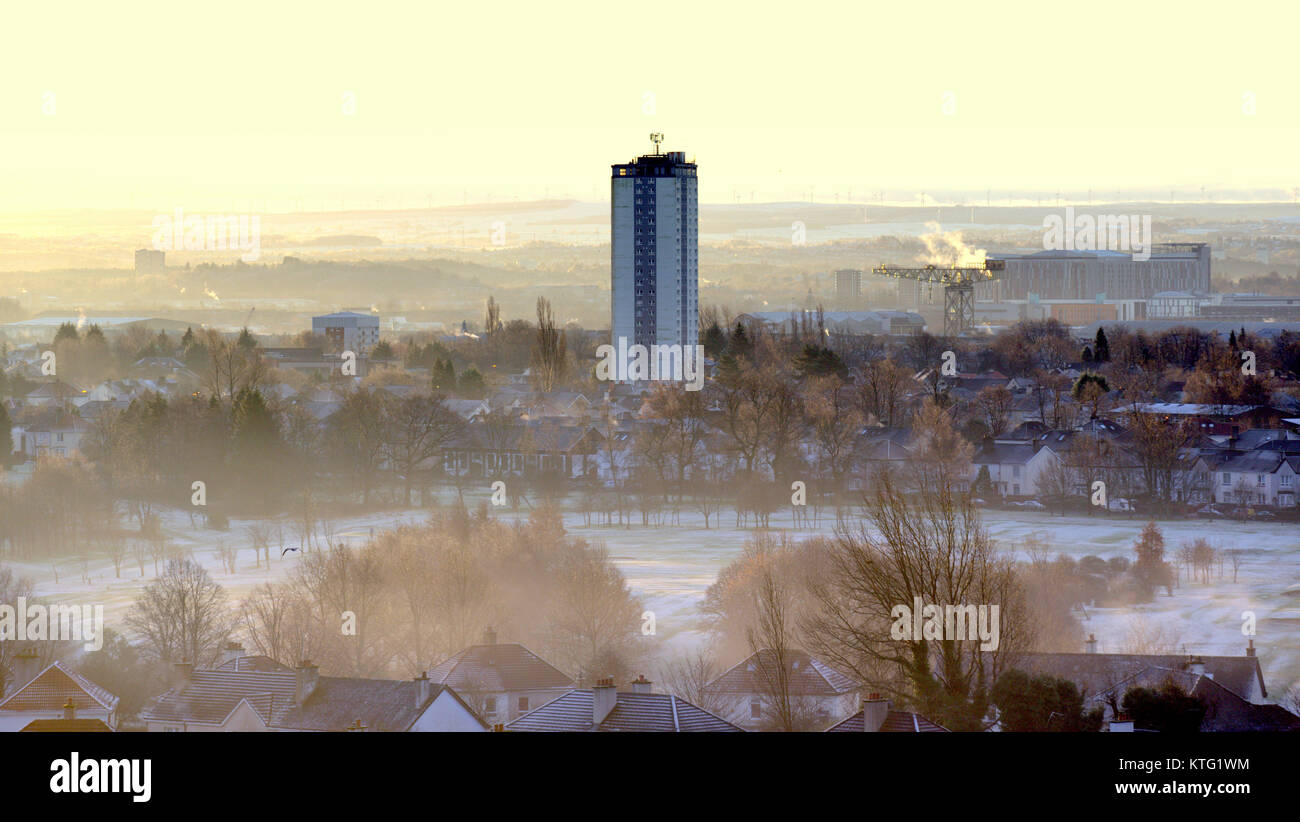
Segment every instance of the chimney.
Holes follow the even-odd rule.
[[[1200,656],[1192,656],[1188,663],[1188,669],[1191,674],[1198,676],[1205,676],[1205,666],[1203,660]]]
[[[1097,641],[1094,634],[1089,634],[1089,638],[1085,644],[1086,648],[1086,653],[1093,654],[1097,653]]]
[[[497,642],[497,634],[493,627],[489,627],[484,631],[482,644],[487,645],[495,645]]]
[[[639,694],[650,694],[652,691],[652,682],[642,674],[635,680],[631,684],[631,692]]]
[[[302,660],[295,670],[295,703],[299,706],[303,705],[313,692],[318,682],[318,667],[312,664],[310,660]]]
[[[69,697],[68,700],[63,707],[63,720],[74,720],[76,717],[76,707],[71,697]]]
[[[185,689],[191,681],[194,669],[194,665],[189,662],[183,661],[174,663],[172,670],[171,684],[172,688],[179,691]]]
[[[1246,651],[1246,657],[1254,657],[1256,654],[1256,650],[1253,644],[1253,639],[1248,639],[1248,645]]]
[[[592,720],[594,725],[599,725],[606,719],[617,703],[617,691],[612,678],[598,679],[593,690],[593,713]]]
[[[39,656],[33,648],[26,648],[16,653],[12,659],[10,667],[11,677],[9,681],[7,693],[11,694],[29,683],[41,673]]]
[[[239,643],[233,640],[226,643],[222,650],[219,664],[224,664],[237,659],[245,655],[245,648]]]
[[[891,705],[889,700],[882,698],[880,693],[869,693],[862,706],[864,732],[877,732],[881,730],[887,718]]]
[[[1134,723],[1130,716],[1120,712],[1109,724],[1109,732],[1134,732]]]
[[[430,698],[431,692],[431,684],[426,672],[422,672],[421,675],[415,678],[415,697],[417,709],[423,708]]]

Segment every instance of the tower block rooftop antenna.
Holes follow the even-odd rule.
[[[660,144],[664,141],[664,137],[663,133],[655,132],[650,134],[650,139],[654,145],[654,155],[658,155],[661,154],[660,149]]]

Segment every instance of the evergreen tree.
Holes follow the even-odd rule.
[[[738,359],[752,357],[754,346],[747,333],[744,326],[741,322],[737,322],[735,330],[727,347],[727,353]]]
[[[485,390],[485,382],[481,373],[475,368],[471,366],[461,373],[459,380],[459,390],[464,396],[475,399],[481,398]]]
[[[1102,708],[1096,708],[1085,713],[1082,695],[1072,681],[1044,676],[1031,676],[1017,669],[1012,669],[999,677],[991,692],[991,700],[997,707],[1001,730],[1005,732],[1084,732],[1099,731],[1102,719]]]
[[[1171,585],[1171,575],[1168,565],[1164,560],[1165,541],[1162,533],[1154,521],[1150,521],[1144,527],[1134,548],[1137,559],[1133,566],[1133,572],[1144,592],[1149,596],[1156,586],[1163,586],[1167,588]]]
[[[1126,693],[1123,699],[1123,710],[1132,717],[1135,728],[1149,731],[1183,733],[1199,732],[1208,707],[1201,700],[1186,693],[1170,680],[1158,689],[1135,687]]]
[[[12,422],[5,404],[0,401],[0,470],[4,469],[9,463],[13,451],[12,442]]]
[[[715,359],[721,355],[726,348],[727,342],[725,333],[715,320],[705,332],[702,344],[706,355]]]
[[[795,359],[795,368],[803,377],[835,375],[844,379],[847,375],[847,368],[841,359],[835,352],[828,348],[815,345],[805,345],[802,351]]]
[[[1093,351],[1094,362],[1102,363],[1110,361],[1110,354],[1108,341],[1103,328],[1099,326],[1094,343]]]
[[[456,377],[453,362],[439,358],[434,363],[431,369],[431,385],[434,390],[442,390],[451,391],[456,389]]]
[[[56,346],[64,340],[79,341],[80,337],[76,324],[69,322],[62,323],[57,331],[52,344]]]

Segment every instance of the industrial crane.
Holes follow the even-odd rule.
[[[997,279],[1005,269],[1005,260],[986,259],[982,264],[974,266],[961,266],[943,267],[932,265],[921,267],[905,267],[880,265],[870,270],[871,274],[943,285],[945,295],[944,328],[945,336],[956,336],[972,328],[974,324],[974,283]]]

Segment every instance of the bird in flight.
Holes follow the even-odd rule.
[[[282,549],[282,553],[281,556],[283,557],[287,552],[292,551],[297,551],[300,549],[296,547],[289,547]]]

